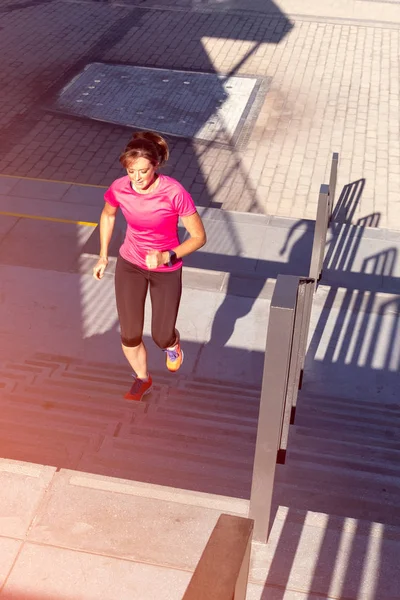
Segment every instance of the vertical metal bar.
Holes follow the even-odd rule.
[[[257,434],[249,512],[249,517],[254,519],[254,540],[265,543],[268,539],[273,488],[278,448],[280,441],[289,367],[298,284],[299,277],[278,275],[271,303],[267,334],[262,388],[261,394]]]
[[[246,600],[248,583],[249,574],[252,543],[251,535],[248,540],[246,549],[236,584],[234,593],[233,600]]]
[[[305,293],[305,298],[304,321],[303,325],[304,329],[304,333],[301,338],[301,345],[299,349],[300,356],[302,357],[302,363],[300,371],[299,380],[299,390],[302,386],[303,375],[305,360],[307,352],[308,338],[310,326],[311,317],[313,302],[313,297],[315,286],[315,281],[310,279],[306,282]]]
[[[294,327],[288,381],[285,413],[281,439],[280,448],[286,450],[287,444],[289,425],[292,420],[292,411],[296,404],[298,389],[298,383],[300,376],[300,372],[302,365],[300,354],[303,316],[304,314],[304,288],[300,279],[299,283],[294,322]]]
[[[314,235],[310,268],[309,277],[317,281],[321,278],[327,233],[329,216],[329,186],[323,183],[320,188],[320,189]]]
[[[306,321],[307,306],[305,302],[310,301],[309,296],[306,292],[306,288],[307,284],[313,283],[313,280],[299,279],[299,281],[295,311],[293,332],[290,361],[288,379],[287,390],[281,437],[279,448],[280,450],[280,462],[284,465],[289,435],[289,426],[294,420],[294,414],[297,403],[297,397],[299,388],[300,374],[303,367],[305,347],[304,339],[308,334],[308,329]]]
[[[338,167],[339,155],[336,151],[332,156],[331,169],[330,173],[329,188],[329,215],[328,219],[330,222],[332,214],[335,200],[336,187]]]

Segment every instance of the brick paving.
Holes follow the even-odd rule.
[[[131,132],[127,128],[55,114],[52,110],[55,98],[65,84],[89,62],[95,61],[233,74],[254,75],[271,78],[271,83],[246,148],[221,148],[191,140],[171,139],[172,157],[167,172],[180,179],[201,205],[213,204],[228,209],[302,218],[315,218],[319,185],[328,178],[330,152],[340,152],[338,190],[353,180],[366,179],[354,220],[376,213],[380,227],[400,228],[399,62],[399,24],[345,21],[323,18],[287,18],[283,14],[265,15],[237,11],[187,10],[182,2],[177,11],[161,6],[156,10],[128,2],[116,5],[89,1],[75,2],[56,0],[52,2],[4,2],[0,14],[1,35],[0,173],[101,185],[106,185],[121,174],[117,158]]]

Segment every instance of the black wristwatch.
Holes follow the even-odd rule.
[[[169,253],[169,260],[167,264],[168,267],[173,267],[171,266],[175,265],[178,260],[176,253],[172,250],[168,250],[167,252]]]

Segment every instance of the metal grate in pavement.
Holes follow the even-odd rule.
[[[228,77],[216,74],[122,65],[91,63],[63,88],[56,102],[56,109],[65,113],[134,128],[155,130],[165,134],[232,146],[244,144],[255,121],[260,103],[266,92],[266,81],[257,77],[241,76]]]

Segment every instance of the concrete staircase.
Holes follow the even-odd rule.
[[[285,504],[285,497],[290,499],[290,505],[295,508],[400,526],[400,515],[396,509],[400,495],[400,405],[364,402],[350,398],[322,397],[301,393],[296,423],[290,434],[287,464],[278,468],[280,484],[277,488],[276,501],[280,504]]]
[[[81,362],[65,357],[39,354],[28,359],[5,363],[1,372],[0,389],[2,418],[0,422],[0,456],[132,480],[248,499],[250,491],[260,389],[246,385],[238,386],[159,373],[154,373],[154,390],[143,403],[126,402],[122,397],[129,384],[129,369],[119,366]],[[322,397],[311,395],[306,389],[300,393],[295,426],[291,428],[286,465],[277,466],[275,504],[302,511],[310,511],[400,526],[400,515],[397,509],[400,492],[400,405],[365,402],[348,398]]]

